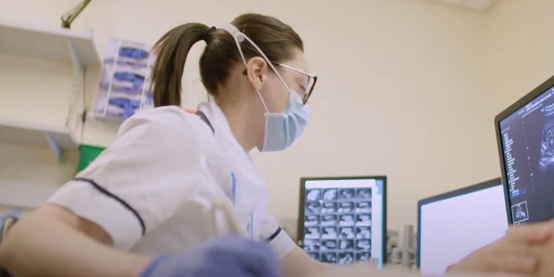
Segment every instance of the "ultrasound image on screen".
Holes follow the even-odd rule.
[[[338,264],[340,265],[349,264],[354,262],[354,254],[350,252],[345,252],[347,253],[340,253],[339,256],[339,260]]]
[[[342,250],[353,250],[354,248],[354,240],[340,240],[339,243],[339,249]]]
[[[514,224],[543,221],[554,217],[554,96],[552,88],[548,90],[531,101],[515,112],[500,121],[500,128],[503,158],[503,165],[509,190],[509,196],[512,220]]]
[[[371,224],[371,215],[369,214],[357,214],[356,219],[356,226],[370,226]]]
[[[340,216],[339,226],[353,226],[355,222],[354,221],[354,215],[352,214],[345,214]]]
[[[311,257],[325,263],[340,264],[348,264],[359,260],[366,261],[371,257],[371,241],[372,201],[372,189],[361,187],[352,188],[344,187],[324,187],[306,189],[304,209],[304,233],[303,248]]]
[[[309,239],[319,239],[321,235],[319,226],[315,226],[317,227],[305,227],[305,233],[304,238]]]
[[[359,202],[357,203],[356,204],[356,208],[355,212],[358,213],[371,213],[371,202]]]
[[[324,214],[336,213],[337,211],[337,203],[329,202],[328,203],[324,203],[322,209],[321,208],[321,213]]]
[[[306,191],[307,195],[306,199],[309,201],[317,201],[321,200],[321,190],[319,189],[311,189]]]
[[[337,215],[323,215],[322,217],[321,226],[336,226],[337,224]]]
[[[341,213],[348,213],[353,212],[354,208],[354,203],[352,202],[341,202],[338,204],[339,206],[338,212]]]
[[[306,214],[315,215],[319,214],[321,211],[321,203],[317,202],[307,202],[306,205]]]
[[[334,252],[323,252],[321,253],[322,259],[321,261],[324,263],[336,264],[337,262],[337,254]]]
[[[320,216],[316,215],[308,215],[306,216],[305,217],[305,221],[304,225],[307,226],[318,226],[320,222]]]
[[[304,242],[304,250],[308,252],[316,252],[320,250],[321,246],[321,242],[318,240],[311,240],[305,239]]]
[[[356,253],[356,260],[360,262],[369,262],[371,257],[371,255],[367,252],[360,252]]]
[[[337,241],[335,240],[323,240],[321,245],[321,249],[324,250],[336,250],[337,248]]]
[[[342,199],[349,200],[354,199],[355,195],[355,189],[340,189],[340,193],[339,198]]]
[[[333,226],[334,227],[323,227],[323,233],[321,236],[321,238],[326,239],[336,239],[338,236],[337,231],[337,227]]]
[[[355,238],[355,235],[353,227],[341,227],[340,230],[339,237],[342,239],[351,239]]]
[[[323,200],[326,201],[332,201],[337,199],[337,189],[326,189],[325,191],[324,189]]]
[[[356,230],[356,238],[359,239],[370,239],[371,237],[371,231],[370,227],[357,227]]]
[[[370,250],[371,245],[370,244],[370,240],[357,240],[356,243],[357,250]]]
[[[372,197],[371,190],[372,189],[368,189],[362,188],[363,189],[358,189],[356,190],[357,198],[360,199],[366,199],[371,200],[371,195]]]

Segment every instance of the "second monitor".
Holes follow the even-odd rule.
[[[374,260],[381,266],[385,260],[386,236],[386,177],[336,177],[334,178],[301,178],[299,225],[299,243],[308,254],[318,261],[334,264],[344,264]]]

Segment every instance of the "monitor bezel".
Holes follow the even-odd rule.
[[[502,187],[503,185],[501,178],[497,178],[467,187],[426,198],[418,201],[418,215],[417,238],[417,265],[418,269],[420,268],[421,258],[421,210],[422,206],[436,202],[460,196],[501,185]]]
[[[306,181],[345,180],[383,180],[383,222],[382,231],[383,237],[382,244],[382,250],[383,264],[386,264],[387,260],[386,251],[387,243],[387,176],[348,176],[346,177],[304,177],[300,179],[300,191],[299,212],[297,234],[297,245],[303,248],[304,234],[305,198],[305,194],[306,190],[305,185]]]
[[[508,117],[518,110],[523,107],[543,93],[550,89],[554,86],[554,75],[547,80],[500,113],[495,117],[495,126],[497,142],[498,151],[501,170],[501,177],[504,188],[505,197],[506,201],[506,207],[509,225],[513,225],[513,222],[511,208],[511,201],[509,193],[509,187],[506,168],[504,160],[503,145],[501,132],[500,127],[500,122]]]

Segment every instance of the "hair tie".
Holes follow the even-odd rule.
[[[213,38],[213,34],[216,30],[217,28],[214,26],[213,26],[207,30],[204,35],[204,38],[203,38],[206,43],[210,43],[211,42]]]

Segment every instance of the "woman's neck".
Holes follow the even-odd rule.
[[[218,105],[222,111],[226,118],[229,125],[231,131],[233,135],[237,141],[247,153],[255,147],[257,146],[258,136],[257,138],[259,132],[254,131],[258,128],[252,127],[257,125],[255,119],[248,113],[249,109],[244,104],[238,103],[219,103],[218,101]]]

